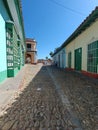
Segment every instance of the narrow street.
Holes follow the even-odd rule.
[[[8,107],[4,113],[0,118],[0,130],[97,130],[98,128],[97,120],[98,118],[98,99],[98,85],[97,80],[92,81],[88,78],[85,77],[78,73],[66,71],[52,66],[42,66],[42,64],[37,64],[39,65],[28,65],[25,74],[22,84],[20,85],[19,92],[16,92],[15,94],[12,102],[10,102]]]

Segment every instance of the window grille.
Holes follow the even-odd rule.
[[[98,41],[96,41],[88,45],[87,59],[87,70],[90,72],[94,73],[98,73]]]

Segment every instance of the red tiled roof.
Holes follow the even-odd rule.
[[[36,40],[31,38],[26,38],[26,42],[36,42]]]

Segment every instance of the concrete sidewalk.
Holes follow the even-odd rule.
[[[25,65],[18,73],[15,77],[9,78],[8,78],[0,84],[0,116],[3,110],[4,112],[4,110],[9,102],[13,97],[13,96],[15,93],[16,92],[19,90],[20,86],[22,83],[25,73],[25,72],[27,65]]]

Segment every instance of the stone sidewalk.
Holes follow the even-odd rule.
[[[10,101],[10,99],[11,101],[13,97],[16,92],[19,91],[20,86],[22,83],[25,73],[25,72],[27,65],[23,66],[23,67],[16,76],[12,78],[8,78],[4,81],[1,83],[0,84],[0,116],[5,109]]]
[[[70,104],[66,96],[66,95],[62,94],[62,89],[59,94],[59,90],[61,89],[60,86],[58,86],[55,80],[56,79],[51,76],[51,72],[47,67],[40,65],[42,64],[35,65],[37,66],[28,65],[26,69],[24,79],[22,84],[20,87],[20,92],[17,92],[17,96],[9,106],[0,118],[0,130],[82,130],[78,119],[75,114],[76,113],[72,113]]]
[[[6,108],[9,107],[9,106],[14,100],[17,96],[19,92],[20,93],[22,90],[24,85],[22,84],[26,83],[24,81],[26,77],[25,73],[26,74],[28,71],[29,73],[29,66],[31,66],[31,65],[27,64],[26,63],[24,67],[23,65],[23,67],[18,73],[15,77],[9,78],[8,78],[0,84],[0,116],[4,113]],[[32,65],[32,72],[33,74],[32,78],[34,77],[39,70],[41,68],[42,64],[40,64],[36,66],[34,65]]]

